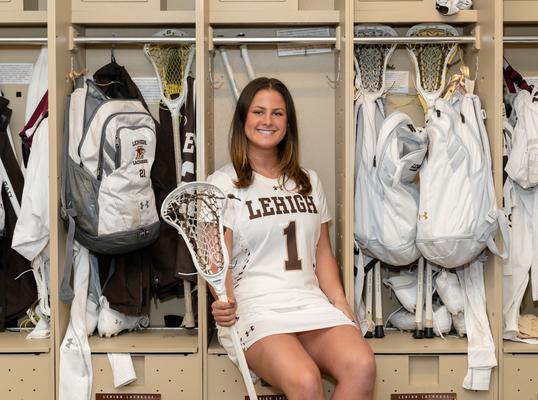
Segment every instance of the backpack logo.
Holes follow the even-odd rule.
[[[145,150],[143,146],[137,146],[135,150],[136,155],[135,156],[135,160],[139,160],[143,159],[145,154]]]

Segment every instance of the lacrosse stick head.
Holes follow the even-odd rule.
[[[448,65],[458,46],[454,43],[446,42],[448,43],[437,43],[407,44],[407,50],[415,67],[416,77],[416,87],[419,94],[424,100],[428,109],[432,109],[437,98],[439,98],[444,89],[446,76]],[[458,32],[454,27],[444,24],[422,24],[411,27],[407,33],[408,37],[434,37],[457,36]]]
[[[162,99],[171,112],[178,114],[181,107],[185,101],[187,94],[187,78],[194,58],[195,46],[191,44],[144,44],[144,52],[146,56],[151,63],[157,76]],[[186,33],[182,31],[173,29],[166,29],[155,34],[155,36],[168,37],[185,37]]]
[[[356,87],[362,94],[377,97],[381,96],[385,88],[385,74],[388,62],[396,47],[396,44],[357,44],[354,51],[355,55],[356,83]],[[396,32],[391,27],[384,25],[357,25],[354,30],[355,37],[387,37],[396,36]]]
[[[215,288],[218,295],[225,293],[225,278],[229,263],[229,259],[225,244],[221,215],[226,200],[224,195],[220,189],[214,185],[204,182],[192,182],[183,184],[171,192],[164,200],[161,207],[161,215],[165,222],[174,227],[183,238],[189,250],[198,273],[210,284]]]

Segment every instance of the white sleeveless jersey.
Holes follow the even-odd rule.
[[[278,179],[271,179],[255,173],[252,184],[247,188],[238,189],[233,185],[237,175],[232,165],[228,164],[210,175],[206,181],[219,187],[228,198],[223,217],[223,225],[233,230],[233,246],[230,264],[233,278],[238,320],[235,326],[244,349],[263,337],[273,334],[303,331],[353,323],[343,313],[332,305],[321,290],[315,273],[316,251],[321,225],[331,219],[322,187],[317,174],[307,169],[312,187],[311,195],[303,196],[297,193],[294,182],[287,182],[284,188]],[[219,339],[234,362],[233,348],[225,330],[219,329]]]

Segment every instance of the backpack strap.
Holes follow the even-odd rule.
[[[488,195],[491,196],[493,207],[488,213],[486,219],[477,229],[478,237],[480,241],[485,241],[490,251],[496,255],[503,259],[507,259],[509,245],[508,241],[509,235],[508,222],[504,212],[497,210],[495,195],[491,173],[492,166],[491,155],[488,137],[482,116],[480,100],[477,96],[473,96],[472,101],[473,108],[479,131],[483,148],[483,154],[485,162],[484,173],[488,175],[486,178]],[[503,242],[503,253],[500,252],[494,240],[494,236],[497,229],[500,229]]]
[[[61,208],[61,218],[68,221],[68,230],[66,240],[66,245],[64,263],[64,271],[59,294],[61,301],[67,304],[71,303],[74,297],[74,293],[71,284],[71,280],[73,265],[73,253],[75,226],[75,220],[76,214],[75,210],[71,208],[67,208],[66,199],[66,191],[67,169],[69,141],[69,115],[70,111],[71,95],[69,95],[66,102],[64,118],[64,150],[61,174],[61,188],[60,192]]]

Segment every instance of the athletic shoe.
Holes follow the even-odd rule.
[[[446,15],[452,15],[457,13],[461,10],[469,9],[472,5],[472,0],[436,0],[436,8],[441,14]]]
[[[97,326],[99,336],[111,337],[116,335],[125,330],[130,331],[145,328],[149,325],[149,319],[147,315],[139,317],[132,316],[128,316],[110,308],[108,301],[105,296],[101,296],[100,301],[101,309],[99,313],[98,325]]]
[[[416,269],[411,271],[405,270],[401,270],[399,276],[393,276],[383,281],[385,285],[391,288],[404,308],[411,313],[415,311],[416,303],[417,279],[418,274]]]
[[[458,336],[462,337],[466,335],[466,331],[464,314],[465,313],[461,312],[459,313],[454,315],[453,313],[452,318],[453,325],[455,329],[457,332]]]
[[[464,295],[463,290],[455,273],[448,272],[446,269],[442,269],[435,280],[435,284],[434,285],[442,301],[452,315],[455,315],[464,311]]]

